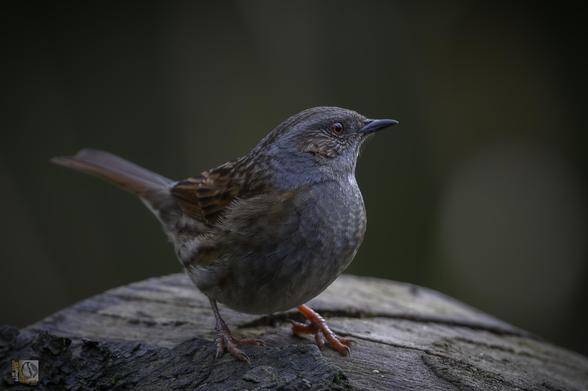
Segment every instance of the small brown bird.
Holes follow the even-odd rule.
[[[249,361],[248,357],[237,346],[241,344],[263,344],[257,339],[235,339],[221,317],[217,305],[217,301],[237,311],[254,314],[282,311],[295,307],[309,320],[307,324],[293,322],[292,329],[295,334],[313,334],[320,348],[326,343],[343,355],[349,354],[350,341],[336,336],[329,328],[322,317],[304,304],[327,288],[351,262],[361,243],[367,226],[363,200],[355,178],[355,168],[360,146],[369,135],[398,122],[390,119],[371,120],[353,111],[335,107],[316,107],[304,111],[289,118],[266,135],[247,155],[185,180],[173,181],[107,152],[85,149],[70,157],[55,157],[54,163],[103,178],[137,195],[159,219],[185,270],[197,287],[209,298],[216,322],[217,357],[227,351],[240,360]]]

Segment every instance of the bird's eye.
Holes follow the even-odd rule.
[[[341,135],[343,132],[344,128],[342,124],[338,122],[336,122],[331,125],[331,131],[336,135]]]

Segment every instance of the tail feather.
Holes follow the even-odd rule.
[[[136,194],[148,201],[154,193],[161,193],[162,190],[167,190],[174,181],[146,169],[110,153],[103,151],[91,149],[82,149],[76,155],[67,157],[56,157],[50,160],[53,163],[105,179],[126,190]]]

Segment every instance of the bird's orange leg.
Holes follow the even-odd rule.
[[[352,341],[348,339],[338,337],[335,333],[331,331],[323,317],[306,305],[301,305],[296,308],[310,322],[308,324],[304,324],[292,321],[292,330],[295,335],[304,334],[314,334],[316,343],[321,349],[324,345],[326,340],[331,347],[342,355],[346,356],[350,354],[350,345]]]

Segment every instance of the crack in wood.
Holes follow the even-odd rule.
[[[402,320],[420,323],[428,323],[452,327],[461,327],[474,330],[485,331],[496,335],[507,336],[516,336],[539,340],[539,337],[525,331],[513,328],[503,328],[496,326],[463,320],[459,320],[439,317],[418,315],[414,314],[396,314],[385,312],[370,312],[358,310],[331,310],[323,308],[319,308],[315,310],[326,318],[344,318],[367,319],[382,318],[389,319]],[[294,311],[275,314],[265,315],[251,321],[241,323],[238,327],[242,329],[247,328],[253,328],[263,326],[274,326],[280,323],[288,322],[290,319],[299,320],[303,319],[298,313]]]

